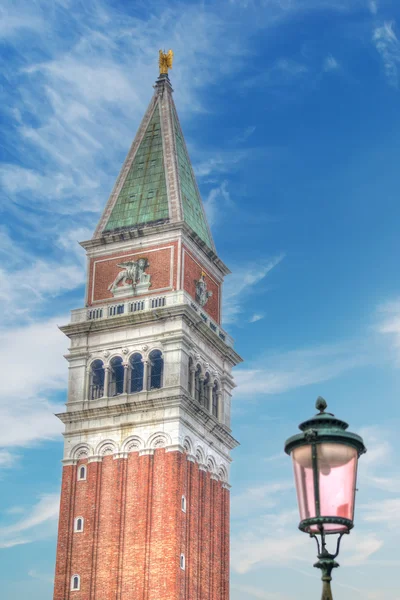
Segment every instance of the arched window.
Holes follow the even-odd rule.
[[[110,372],[108,396],[112,397],[123,393],[124,377],[124,370],[123,361],[121,357],[114,357],[110,362]]]
[[[182,512],[186,512],[186,505],[187,507],[186,497],[183,495],[181,499],[181,508]]]
[[[189,358],[188,367],[188,391],[190,396],[193,396],[194,389],[193,391],[192,387],[192,374],[193,364],[193,360],[190,356]]]
[[[103,361],[99,360],[95,360],[91,365],[90,372],[89,398],[89,399],[94,400],[103,397],[104,393],[104,378],[105,374]]]
[[[158,389],[162,387],[163,373],[163,362],[162,354],[160,350],[153,350],[149,356],[149,384],[148,389]]]
[[[201,368],[199,364],[196,369],[195,376],[195,398],[200,404],[201,400],[201,382],[200,378],[201,372]]]
[[[212,415],[218,418],[218,383],[215,381],[212,391]]]
[[[203,381],[203,384],[201,388],[201,403],[204,407],[208,409],[209,407],[209,384],[210,378],[209,373],[206,373],[206,375]]]
[[[78,575],[73,575],[71,579],[71,591],[76,591],[80,590],[80,576]]]
[[[82,465],[78,467],[78,480],[86,480],[86,466],[84,465]]]
[[[143,380],[144,366],[141,354],[135,352],[130,358],[130,382],[129,393],[139,392],[143,390]]]
[[[83,517],[77,517],[75,520],[74,527],[74,531],[77,532],[83,532],[84,521]]]
[[[185,570],[185,556],[186,555],[182,554],[180,556],[180,568],[183,570]]]

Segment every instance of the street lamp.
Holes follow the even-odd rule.
[[[318,562],[313,565],[321,570],[323,585],[322,600],[332,600],[331,584],[331,571],[339,565],[335,560],[339,553],[341,539],[344,534],[348,534],[353,527],[357,466],[360,455],[366,452],[362,438],[356,434],[347,431],[348,424],[325,411],[327,404],[323,398],[319,397],[316,402],[318,414],[299,425],[300,433],[289,438],[285,444],[285,452],[292,456],[300,517],[299,529],[316,539],[318,550]],[[326,547],[326,535],[338,534],[335,553],[329,553]]]

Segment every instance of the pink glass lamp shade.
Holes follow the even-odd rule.
[[[327,406],[323,398],[318,398],[316,407],[321,411],[318,415],[300,425],[302,433],[288,439],[285,445],[285,451],[292,456],[300,517],[300,529],[311,534],[320,533],[328,534],[339,533],[347,533],[353,526],[356,482],[358,458],[366,450],[361,437],[346,431],[348,424],[323,411]]]

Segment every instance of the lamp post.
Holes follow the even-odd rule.
[[[339,553],[341,539],[344,534],[348,534],[353,527],[354,510],[358,459],[366,450],[362,438],[356,434],[347,431],[348,424],[325,411],[327,404],[323,398],[319,397],[316,403],[318,414],[299,425],[300,433],[289,438],[285,444],[285,452],[292,457],[300,516],[299,529],[317,540],[318,560],[313,566],[321,569],[323,585],[322,600],[333,600],[330,583],[332,570],[340,565],[335,560]],[[327,551],[326,536],[337,533],[336,548],[333,554]]]

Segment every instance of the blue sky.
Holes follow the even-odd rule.
[[[177,106],[219,253],[232,270],[225,287],[225,323],[246,363],[237,368],[232,427],[242,446],[235,451],[232,472],[232,600],[305,600],[320,593],[319,574],[312,566],[315,555],[314,543],[297,530],[298,517],[290,462],[282,453],[283,442],[312,412],[317,395],[326,397],[331,409],[364,436],[369,453],[361,459],[355,531],[342,543],[341,568],[334,575],[335,594],[344,600],[399,600],[397,544],[400,508],[399,451],[397,441],[399,424],[400,306],[399,254],[400,6],[393,0],[219,0],[201,2],[18,1],[4,1],[0,10],[1,100],[0,337],[0,442],[0,573],[3,599],[12,600],[29,592],[31,600],[51,600],[62,451],[61,427],[54,415],[65,401],[67,341],[56,327],[68,321],[68,310],[82,306],[86,263],[77,241],[90,238],[153,90],[159,48],[174,48],[175,62],[171,76]]]

